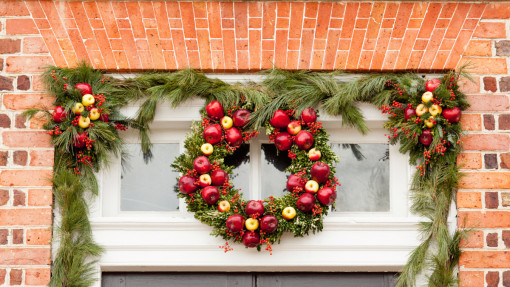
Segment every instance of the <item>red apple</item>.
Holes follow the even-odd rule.
[[[86,143],[88,137],[86,132],[80,132],[82,133],[78,133],[74,138],[73,142],[73,146],[76,148],[81,148],[85,147]]]
[[[53,120],[58,123],[60,123],[66,118],[67,114],[66,112],[65,114],[65,109],[61,106],[56,106],[53,112]]]
[[[211,173],[211,185],[216,186],[223,186],[224,184],[224,183],[229,181],[229,176],[225,171],[221,170],[216,170]]]
[[[288,133],[292,134],[290,135],[295,135],[301,131],[301,125],[299,121],[292,121],[288,124],[287,129]]]
[[[303,150],[307,150],[308,149],[313,145],[314,141],[314,139],[311,133],[307,131],[301,130],[295,137],[295,142],[299,149]]]
[[[215,120],[217,120],[221,119],[224,115],[224,111],[222,105],[217,101],[213,101],[206,105],[206,112],[209,117]]]
[[[423,131],[419,138],[420,143],[421,143],[426,146],[428,146],[432,143],[433,139],[432,133],[430,129],[427,129]]]
[[[203,135],[206,142],[214,145],[220,142],[222,138],[222,130],[220,125],[218,124],[212,124],[214,125],[210,125],[204,129]]]
[[[305,180],[298,176],[294,174],[294,175],[289,176],[286,187],[289,192],[293,192],[295,188],[301,188],[301,190],[304,190],[305,186]]]
[[[226,226],[229,231],[233,233],[237,233],[243,230],[245,220],[243,216],[238,214],[234,214],[234,215],[229,216],[227,220],[226,221]]]
[[[416,110],[414,108],[410,107],[409,107],[404,110],[404,118],[406,122],[413,116],[416,116]]]
[[[271,233],[275,231],[277,229],[278,225],[278,220],[275,216],[271,215],[267,215],[263,217],[262,217],[260,221],[260,227],[261,231],[267,233]]]
[[[316,121],[317,117],[316,112],[314,109],[310,108],[305,108],[301,114],[301,120],[305,123],[312,123]]]
[[[243,236],[242,241],[245,246],[249,248],[253,248],[260,244],[260,235],[257,233],[253,231],[247,231]]]
[[[330,173],[330,168],[326,163],[320,162],[316,162],[312,167],[310,172],[311,172],[312,179],[313,179],[319,183],[323,183],[327,181],[329,177]]]
[[[284,151],[285,151],[291,148],[292,144],[292,138],[290,134],[286,132],[282,132],[278,134],[275,139],[275,145],[279,150]]]
[[[286,112],[282,110],[276,110],[272,118],[270,119],[270,123],[273,127],[278,128],[286,128],[290,122],[290,119]]]
[[[442,113],[443,116],[448,122],[453,123],[458,123],[461,119],[461,110],[459,107],[456,107],[452,108],[445,108]]]
[[[233,127],[225,131],[225,137],[227,142],[230,146],[235,147],[239,146],[243,142],[243,138],[241,133],[237,128]]]
[[[92,94],[92,89],[90,85],[86,83],[78,83],[74,86],[75,88],[75,89],[79,90],[82,96],[86,94]]]
[[[235,112],[234,111],[233,118],[234,126],[238,127],[242,127],[246,125],[249,121],[251,115],[250,111],[249,111],[245,109],[240,109]]]
[[[245,208],[246,215],[250,217],[260,217],[264,212],[264,207],[261,201],[250,200],[246,205]]]
[[[103,112],[100,116],[99,120],[103,122],[108,122],[109,120],[109,114],[104,113]]]
[[[210,205],[215,204],[219,199],[220,195],[219,191],[216,187],[212,186],[206,186],[202,191],[202,197],[205,202]]]
[[[179,189],[183,194],[190,194],[196,191],[198,187],[197,186],[195,183],[196,183],[196,178],[193,177],[188,175],[185,175],[180,178],[178,183]]]
[[[318,200],[322,205],[329,206],[334,203],[337,197],[336,191],[329,187],[324,187],[317,192],[317,198]]]
[[[199,156],[201,157],[197,157],[193,162],[193,167],[199,174],[203,174],[208,173],[211,169],[212,167],[208,159],[204,156]]]
[[[441,83],[439,79],[431,79],[427,81],[425,85],[426,91],[433,92]]]
[[[297,201],[296,205],[298,209],[304,212],[308,212],[312,210],[316,201],[314,196],[312,194],[308,193],[305,193],[301,195]]]

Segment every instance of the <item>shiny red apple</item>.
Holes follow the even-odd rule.
[[[196,183],[196,178],[193,177],[188,175],[185,175],[180,178],[178,183],[179,189],[183,194],[190,194],[196,191],[198,187],[197,186],[195,183]]]
[[[316,201],[314,196],[312,194],[308,193],[303,193],[298,199],[296,205],[298,209],[304,212],[308,212],[312,210]]]
[[[452,108],[445,108],[442,113],[443,116],[448,122],[453,123],[458,123],[461,119],[461,110],[459,107],[456,107]]]
[[[226,221],[226,226],[229,231],[233,233],[237,233],[243,230],[244,226],[245,218],[242,216],[238,214],[234,214],[234,215],[229,216]]]
[[[251,200],[246,204],[245,209],[246,215],[250,217],[260,217],[264,212],[264,207],[261,201]]]
[[[432,133],[430,129],[427,129],[423,131],[419,138],[420,143],[421,143],[426,146],[428,146],[432,143],[433,139],[433,137]]]
[[[216,170],[211,173],[211,185],[216,186],[222,186],[227,182],[229,181],[229,174],[222,170]]]
[[[73,146],[76,148],[81,148],[85,147],[88,138],[86,132],[81,132],[76,135],[73,140]]]
[[[221,119],[224,115],[224,111],[222,106],[220,102],[216,101],[213,101],[206,105],[206,112],[209,117],[215,120],[217,120]]]
[[[260,244],[260,235],[257,233],[253,231],[247,231],[243,236],[242,241],[245,246],[249,248],[253,248]]]
[[[66,118],[67,114],[66,112],[65,114],[65,109],[61,106],[56,106],[54,110],[52,115],[55,122],[60,123]]]
[[[314,141],[314,139],[311,133],[307,131],[302,130],[296,135],[294,140],[299,149],[303,150],[307,150],[308,149],[313,145]]]
[[[270,119],[270,123],[273,127],[278,128],[287,128],[288,124],[290,123],[290,119],[286,112],[282,110],[276,110],[272,118]]]
[[[100,116],[99,120],[103,122],[108,122],[109,120],[109,114],[104,113],[103,112]]]
[[[414,108],[410,107],[409,107],[404,110],[404,118],[406,122],[413,116],[416,116],[416,110]]]
[[[225,138],[228,144],[233,147],[236,147],[242,144],[243,140],[242,134],[241,133],[237,128],[233,127],[225,131]]]
[[[233,118],[234,126],[238,127],[242,127],[246,125],[249,122],[251,114],[250,111],[249,111],[245,109],[240,109],[235,112],[234,111]]]
[[[219,199],[220,195],[219,191],[216,187],[212,186],[207,186],[201,192],[203,200],[208,204],[211,205],[216,203]]]
[[[222,129],[220,125],[218,124],[208,125],[204,130],[203,135],[206,142],[214,145],[220,142],[222,138]]]
[[[201,157],[197,157],[193,162],[193,168],[200,174],[204,174],[208,173],[211,169],[212,167],[207,157],[203,156],[199,156]]]
[[[317,200],[323,205],[328,206],[332,205],[335,201],[337,197],[337,195],[336,191],[329,187],[324,187],[317,192]]]
[[[287,132],[280,132],[275,138],[275,146],[281,151],[285,151],[291,148],[293,142],[292,141],[292,136]]]
[[[260,221],[260,227],[261,231],[267,233],[271,233],[275,231],[277,229],[278,225],[278,220],[275,216],[271,215],[267,215],[263,217],[262,217]]]
[[[310,108],[305,108],[301,114],[301,120],[305,123],[311,123],[316,121],[317,119],[316,111],[314,109]]]
[[[320,162],[316,162],[312,167],[310,172],[311,172],[312,179],[313,179],[319,183],[323,183],[327,181],[329,177],[330,173],[330,167],[326,163]]]
[[[436,88],[440,86],[441,83],[439,79],[431,79],[427,81],[425,85],[426,91],[431,92],[433,92]]]
[[[305,184],[305,180],[298,176],[294,174],[294,175],[289,176],[286,187],[289,192],[293,192],[295,188],[301,188],[301,191],[304,190]]]
[[[92,94],[92,89],[90,85],[86,83],[78,83],[74,86],[75,88],[75,89],[79,90],[82,96],[86,94]]]

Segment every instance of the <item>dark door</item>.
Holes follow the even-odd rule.
[[[182,272],[180,273],[103,273],[102,287],[202,287],[314,287],[318,286],[323,287],[335,286],[344,287],[391,287],[395,286],[394,280],[396,273],[198,273]]]

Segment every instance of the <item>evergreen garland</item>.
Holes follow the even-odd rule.
[[[122,142],[118,134],[117,125],[134,127],[140,131],[144,155],[150,159],[149,123],[154,120],[156,104],[167,102],[174,107],[193,97],[202,97],[208,102],[219,101],[227,111],[241,105],[253,111],[249,126],[256,130],[264,126],[273,130],[266,124],[277,109],[294,109],[298,116],[304,108],[320,106],[330,115],[342,115],[342,125],[355,127],[364,134],[368,129],[356,102],[367,102],[378,106],[391,117],[385,126],[390,130],[389,140],[391,144],[400,143],[400,152],[410,154],[410,163],[419,167],[411,183],[412,213],[428,219],[420,225],[424,240],[411,254],[398,279],[398,286],[414,286],[417,273],[430,268],[429,286],[455,286],[457,281],[455,268],[460,255],[459,243],[463,233],[456,231],[453,235],[448,231],[447,222],[450,205],[455,197],[459,176],[456,159],[461,149],[460,136],[462,132],[459,122],[453,122],[440,114],[430,121],[431,112],[427,111],[422,115],[406,116],[406,108],[416,109],[422,103],[428,110],[435,102],[445,110],[457,107],[462,110],[468,106],[465,97],[458,89],[457,80],[462,73],[450,72],[442,78],[440,84],[434,91],[434,100],[422,102],[421,98],[425,90],[426,80],[414,74],[374,74],[348,82],[339,81],[336,73],[290,72],[275,69],[267,72],[265,82],[230,85],[218,79],[209,79],[202,73],[187,69],[171,73],[152,73],[121,81],[105,78],[101,73],[83,65],[75,69],[64,69],[52,67],[44,74],[49,93],[56,95],[55,105],[62,106],[66,112],[66,120],[57,124],[49,111],[45,111],[49,121],[44,127],[53,133],[52,141],[55,146],[54,189],[55,207],[63,215],[57,236],[61,241],[53,269],[51,286],[89,286],[92,271],[89,259],[101,253],[101,248],[93,243],[85,199],[86,191],[97,192],[97,184],[93,172],[107,166],[111,153],[122,156]],[[80,100],[80,92],[72,87],[79,82],[91,84],[94,93],[106,96],[105,109],[110,115],[110,122],[99,122],[88,130],[88,137],[94,140],[86,150],[92,165],[78,161],[79,148],[73,148],[74,137],[82,131],[72,123],[71,110],[73,103]],[[201,220],[215,227],[220,222],[210,216],[210,211],[198,202],[187,206]],[[121,106],[134,101],[143,101],[135,119],[128,119],[121,116],[117,109]],[[194,153],[200,139],[192,135],[185,143],[189,154]],[[183,155],[177,161],[181,165],[173,167],[184,173],[183,167],[190,167],[190,159]],[[299,230],[289,225],[283,229],[299,235],[305,234],[310,226]],[[422,138],[426,130],[430,130],[431,143],[423,144]],[[197,122],[191,129],[198,136],[204,128]],[[229,152],[226,148],[216,155],[219,162]],[[220,231],[214,233],[226,239],[233,238]],[[275,242],[280,235],[276,234],[267,241]],[[29,110],[26,115],[35,116],[37,110]],[[328,143],[326,134],[322,144]],[[299,154],[296,163],[302,163]],[[291,197],[282,197],[283,202]],[[55,134],[57,125],[60,131]],[[85,111],[85,117],[91,111]]]

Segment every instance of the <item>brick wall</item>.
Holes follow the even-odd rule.
[[[465,250],[460,267],[461,286],[510,286],[510,232],[510,121],[509,102],[510,80],[507,58],[510,54],[510,3],[487,4],[446,2],[436,3],[364,2],[333,3],[273,2],[228,3],[212,2],[121,2],[9,1],[1,0],[0,8],[0,285],[47,285],[50,272],[51,185],[49,181],[53,159],[49,136],[42,131],[40,121],[26,122],[21,113],[25,108],[47,106],[52,102],[51,95],[44,95],[40,74],[46,64],[71,67],[83,59],[97,68],[113,71],[174,70],[189,66],[211,72],[234,72],[257,71],[275,66],[288,69],[375,71],[416,70],[424,71],[453,69],[467,62],[471,63],[475,83],[465,82],[463,87],[473,105],[463,116],[462,125],[468,133],[465,139],[465,152],[458,158],[466,175],[462,180],[458,196],[459,224],[465,224],[475,230],[463,244]]]

